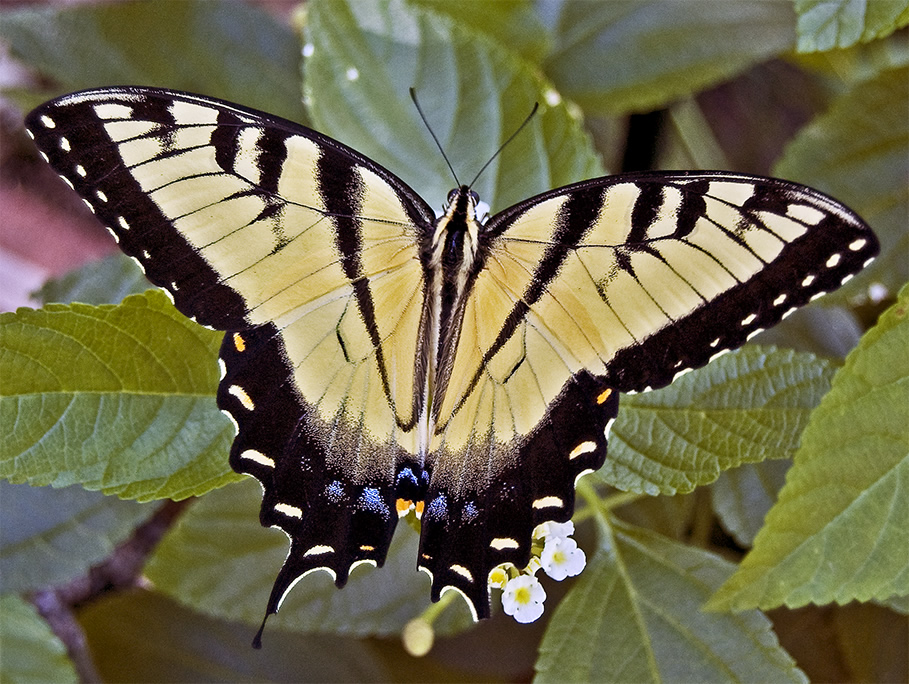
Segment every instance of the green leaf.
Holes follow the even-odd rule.
[[[315,128],[350,145],[392,171],[435,206],[441,206],[455,182],[410,98],[408,88],[413,87],[429,122],[463,183],[469,182],[508,137],[516,131],[538,101],[541,110],[480,176],[474,188],[495,211],[556,186],[603,174],[589,137],[546,81],[504,46],[483,35],[465,30],[446,16],[397,2],[349,2],[316,0],[308,4],[304,54],[313,53],[305,61],[305,94]]]
[[[820,301],[796,310],[780,324],[764,331],[752,339],[753,344],[774,346],[809,352],[822,357],[842,359],[857,345],[864,331],[860,322],[853,310],[840,306],[826,306],[827,299],[826,295]]]
[[[0,680],[12,684],[52,682],[61,684],[80,681],[67,655],[65,646],[52,632],[47,623],[42,619],[33,606],[17,596],[0,596],[0,642],[2,646],[2,656],[0,660]]]
[[[909,594],[909,525],[909,495],[905,489],[909,471],[909,425],[906,408],[909,404],[909,285],[901,292],[899,302],[884,313],[877,326],[868,332],[835,377],[831,391],[814,412],[777,503],[769,513],[752,549],[736,572],[711,601],[710,608],[720,610],[774,607],[874,599],[885,600],[892,596]]]
[[[797,27],[798,41],[797,49],[801,52],[812,52],[849,47],[860,42],[867,42],[890,34],[909,23],[909,7],[904,0],[878,0],[857,2],[853,0],[796,0],[795,6],[798,17]]]
[[[93,565],[107,557],[118,544],[130,537],[136,525],[152,513],[149,507],[73,487],[61,489],[15,485],[0,481],[0,519],[4,520],[0,532],[0,592],[20,592],[61,583],[83,574]]]
[[[729,616],[704,613],[698,609],[714,589],[729,575],[733,566],[711,553],[673,542],[654,533],[618,523],[605,535],[602,545],[554,613],[540,647],[536,682],[649,682],[808,681],[785,651],[779,646],[768,619],[756,610]]]
[[[261,488],[249,478],[242,483],[213,492],[194,504],[162,542],[147,566],[146,573],[158,590],[197,610],[223,619],[244,622],[252,626],[260,624],[273,582],[287,554],[287,536],[275,529],[264,529],[259,524],[258,513],[261,503]],[[390,635],[399,634],[407,622],[421,613],[429,603],[429,578],[416,570],[418,536],[408,525],[399,523],[385,564],[380,570],[367,566],[356,567],[343,590],[339,591],[327,572],[316,572],[304,577],[285,600],[278,615],[269,620],[268,628],[281,627],[307,633],[332,633],[345,636]],[[457,600],[433,625],[437,634],[452,633],[473,624],[466,604]]]
[[[53,302],[60,303],[80,302],[94,305],[118,303],[128,295],[141,293],[153,287],[135,261],[123,254],[115,254],[74,270],[57,279],[48,280],[33,296],[44,304]]]
[[[749,345],[677,380],[670,386],[661,390],[622,398],[622,408],[609,436],[608,459],[598,474],[605,482],[620,489],[653,494],[685,493],[717,479],[721,471],[748,462],[756,462],[769,458],[790,458],[797,447],[809,414],[828,388],[832,372],[829,363],[808,354]]]
[[[713,507],[724,529],[731,534],[742,547],[750,546],[761,527],[765,516],[775,502],[779,491],[785,482],[786,474],[792,463],[787,460],[775,460],[752,464],[746,463],[740,467],[724,471],[712,486],[711,491]]]
[[[405,654],[399,642],[318,636],[308,636],[268,629],[261,651],[252,650],[250,644],[254,630],[245,624],[229,623],[196,613],[157,593],[137,590],[106,597],[87,606],[78,615],[103,682],[320,682],[459,681],[458,673],[448,666],[414,660]]]
[[[416,5],[427,11],[448,15],[456,23],[468,31],[482,34],[529,61],[536,62],[549,50],[550,38],[533,3],[529,0],[472,0],[468,5],[461,2],[439,2],[439,0],[411,0],[411,4]]]
[[[301,120],[299,57],[299,46],[293,32],[264,12],[245,4],[221,0],[159,0],[83,6],[29,8],[4,13],[0,35],[18,58],[60,84],[54,94],[91,87],[118,84],[158,86],[192,91],[249,105],[291,119]],[[35,98],[29,105],[37,105],[42,98]]]
[[[798,65],[816,75],[821,75],[837,88],[852,86],[877,76],[884,72],[897,68],[909,66],[909,42],[902,31],[869,43],[860,43],[844,49],[834,49],[826,52],[796,53],[790,55],[787,61]]]
[[[228,470],[226,456],[234,432],[230,422],[216,409],[214,398],[219,375],[215,360],[221,335],[197,325],[177,312],[163,293],[151,291],[143,295],[133,295],[117,306],[49,305],[43,309],[0,314],[0,421],[4,430],[0,446],[0,475],[14,482],[61,487],[78,482],[86,488],[144,501],[156,498],[184,499],[239,478]]]
[[[909,118],[905,115],[909,106],[909,68],[905,67],[888,71],[853,88],[837,99],[826,113],[804,128],[788,147],[774,170],[775,175],[809,185],[829,193],[855,210],[873,227],[881,243],[882,252],[873,265],[836,293],[829,296],[825,300],[844,302],[850,297],[866,292],[870,283],[881,282],[894,292],[909,278],[909,233],[906,229],[906,217],[909,213]]]
[[[692,0],[681,2],[665,2],[657,0],[631,0],[594,3],[563,0],[542,4],[541,10],[554,35],[554,48],[544,63],[544,70],[562,94],[576,102],[589,113],[623,113],[631,111],[648,111],[727,79],[757,63],[788,50],[795,42],[795,18],[791,5],[785,2]]]

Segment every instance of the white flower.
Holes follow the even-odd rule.
[[[559,582],[569,576],[576,576],[582,571],[586,564],[586,556],[573,539],[568,538],[550,537],[547,541],[541,555],[541,563],[546,574]]]
[[[529,561],[527,566],[523,569],[522,574],[535,575],[537,571],[541,569],[540,557],[536,556],[532,556]]]
[[[543,603],[546,597],[545,591],[537,579],[530,575],[520,575],[507,583],[502,595],[502,602],[505,613],[513,616],[515,620],[521,623],[529,623],[538,619],[544,611]]]
[[[504,564],[493,568],[490,572],[488,580],[488,586],[503,590],[509,579],[509,575]]]
[[[534,538],[539,539],[566,538],[573,534],[575,530],[573,522],[570,520],[564,523],[546,522],[538,525],[534,531]]]

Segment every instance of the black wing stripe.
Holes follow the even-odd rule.
[[[569,197],[559,212],[552,238],[522,297],[514,306],[494,343],[484,355],[482,366],[485,366],[511,337],[533,304],[537,302],[544,293],[548,285],[558,274],[565,259],[577,246],[596,221],[602,206],[603,189],[596,189],[591,192],[581,192]],[[482,367],[477,372],[477,380],[482,371]]]
[[[543,294],[551,281],[557,276],[566,257],[573,251],[596,222],[603,205],[604,188],[596,188],[589,191],[576,193],[570,197],[560,209],[551,243],[547,248],[523,299],[529,305],[536,303]]]
[[[365,191],[363,177],[355,164],[347,163],[336,156],[322,154],[319,158],[317,172],[318,184],[326,210],[334,222],[336,245],[341,256],[342,269],[352,285],[360,315],[376,354],[376,363],[383,391],[390,406],[394,406],[394,398],[390,388],[386,361],[373,296],[361,260],[363,246],[361,210]],[[406,430],[412,428],[416,416],[415,412],[407,424],[402,424],[399,411],[394,411],[399,427]]]
[[[646,184],[639,187],[640,192],[635,202],[631,217],[631,227],[627,237],[627,243],[644,243],[647,239],[648,230],[657,219],[664,200],[664,186],[657,184]]]
[[[240,140],[239,138],[244,122],[231,111],[220,111],[217,115],[217,125],[211,134],[210,141],[215,151],[215,160],[219,167],[229,173],[233,173],[235,169],[237,160],[241,152]]]
[[[674,236],[680,238],[690,235],[693,231],[697,223],[706,213],[706,203],[704,196],[708,190],[709,184],[707,180],[698,180],[683,186],[691,192],[683,192],[681,205],[677,215],[677,226]]]

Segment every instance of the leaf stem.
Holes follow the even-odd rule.
[[[442,594],[438,602],[430,603],[419,617],[431,626],[441,614],[453,601],[458,593],[454,591],[447,591]]]
[[[638,492],[619,492],[604,499],[602,505],[609,510],[614,510],[620,507],[646,497],[650,495]]]

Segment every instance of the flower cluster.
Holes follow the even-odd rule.
[[[546,594],[535,573],[542,568],[549,577],[558,581],[580,574],[586,563],[586,556],[570,536],[574,531],[574,524],[569,521],[565,523],[546,522],[536,527],[533,534],[534,542],[531,559],[526,568],[519,570],[512,565],[501,565],[492,570],[489,577],[489,586],[503,589],[502,600],[505,613],[514,617],[517,622],[528,623],[537,620],[543,613]]]

